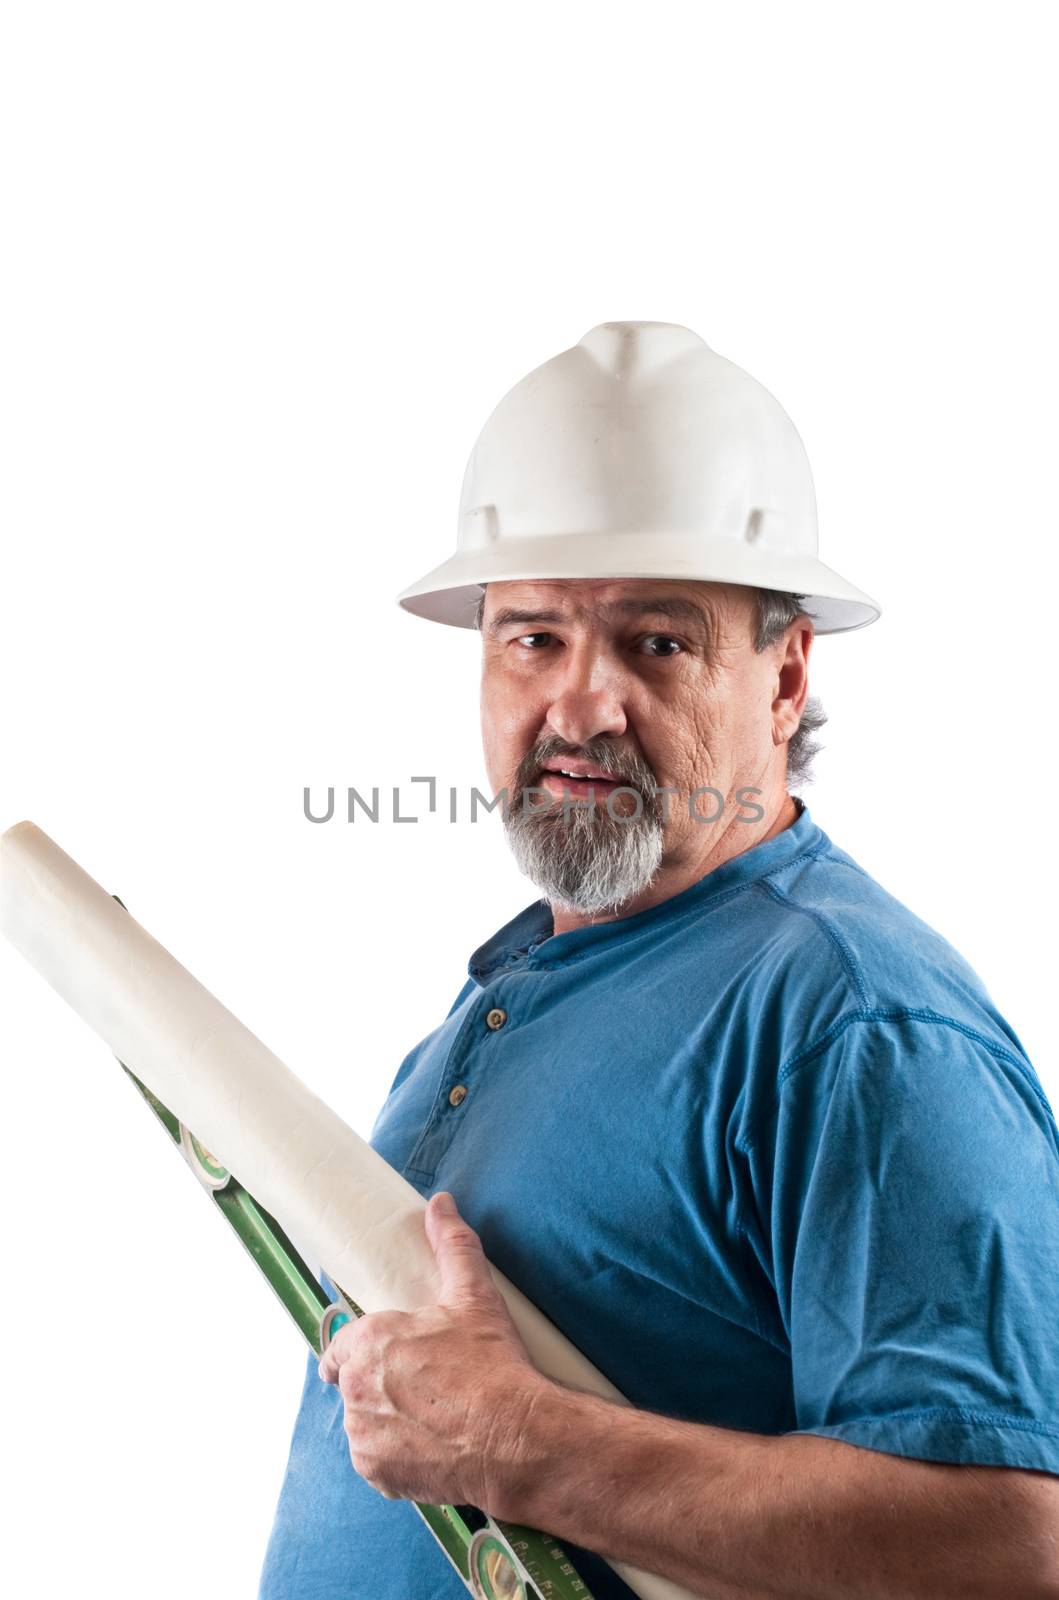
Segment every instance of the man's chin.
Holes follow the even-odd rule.
[[[635,835],[613,832],[607,842],[600,833],[598,846],[593,844],[594,831],[575,840],[552,825],[550,816],[524,826],[508,827],[508,842],[520,871],[534,884],[550,905],[585,916],[606,911],[617,912],[652,884],[662,860],[662,842],[658,829],[640,829]],[[539,831],[533,824],[543,819],[544,827]],[[612,824],[612,829],[622,829],[622,824]]]
[[[617,901],[609,899],[598,900],[587,900],[581,897],[569,898],[558,893],[548,890],[546,886],[536,885],[552,910],[572,915],[591,916],[609,913],[620,915],[625,907],[634,899],[639,890]]]

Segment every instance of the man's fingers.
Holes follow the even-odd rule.
[[[440,1302],[452,1305],[471,1302],[491,1303],[500,1294],[493,1283],[479,1237],[466,1221],[460,1217],[451,1196],[446,1192],[431,1197],[426,1214],[426,1231],[435,1255],[440,1277]]]
[[[343,1362],[349,1357],[356,1326],[354,1321],[342,1326],[330,1341],[320,1358],[318,1364],[318,1374],[322,1381],[329,1383],[337,1383],[339,1370]]]

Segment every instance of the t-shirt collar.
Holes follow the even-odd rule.
[[[618,943],[698,911],[716,899],[782,867],[820,847],[827,837],[813,820],[805,802],[795,797],[801,811],[793,823],[776,835],[725,861],[688,887],[656,905],[635,914],[554,934],[552,909],[544,898],[531,903],[475,950],[468,961],[468,975],[481,984],[518,965],[547,971],[581,955],[588,949]]]

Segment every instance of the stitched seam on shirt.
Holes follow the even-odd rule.
[[[878,1008],[866,1008],[841,1016],[817,1041],[791,1057],[781,1069],[777,1081],[777,1091],[768,1109],[749,1132],[735,1141],[736,1147],[748,1155],[761,1125],[769,1121],[780,1104],[783,1088],[792,1075],[823,1052],[853,1024],[860,1022],[912,1020],[949,1027],[982,1045],[991,1055],[1015,1068],[1041,1105],[1049,1121],[1053,1120],[1050,1106],[1045,1096],[1025,1070],[1025,1066],[1019,1059],[976,1030],[956,1020],[923,1008],[907,1008],[885,1010]]]
[[[836,1429],[889,1426],[905,1421],[918,1420],[956,1420],[977,1425],[1005,1428],[1059,1438],[1059,1426],[1011,1416],[1002,1413],[982,1412],[965,1408],[929,1408],[897,1412],[887,1417],[877,1418],[866,1417],[835,1424],[821,1424],[821,1426]]]
[[[811,919],[834,945],[844,968],[863,1008],[870,1007],[870,996],[860,968],[850,947],[831,920],[816,909],[802,905],[778,888],[767,876],[755,885],[760,891],[769,895],[779,904]]]
[[[739,884],[719,894],[705,905],[688,911],[666,927],[667,933],[677,929],[683,924],[701,917],[705,913],[736,898],[755,886],[756,881]],[[564,957],[557,961],[549,961],[534,955],[528,956],[526,964],[527,970],[547,972],[570,967],[592,958],[600,953],[594,946],[583,951]],[[658,931],[657,924],[630,937],[622,950],[627,950],[653,937]]]
[[[789,861],[722,891],[712,898],[682,915],[671,925],[675,928],[687,920],[693,920],[758,886],[762,879],[772,873],[784,872],[804,861],[812,859],[827,846],[821,841]],[[527,966],[531,966],[536,970],[551,971],[558,967],[573,966],[596,955],[597,951],[592,947],[580,953],[563,958],[558,962],[549,962],[531,955],[527,959]],[[650,937],[658,931],[656,923],[629,939],[629,946]]]
[[[528,946],[503,946],[499,950],[487,966],[476,965],[474,970],[469,970],[469,977],[479,988],[486,986],[476,974],[479,973],[488,980],[494,975],[497,967],[502,966],[510,957],[528,954]]]

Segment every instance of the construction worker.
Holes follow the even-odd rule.
[[[454,1600],[466,1590],[409,1502],[467,1504],[554,1535],[598,1600],[631,1595],[608,1556],[710,1597],[1059,1596],[1059,1130],[1021,1042],[964,959],[832,841],[800,797],[823,712],[808,695],[813,638],[871,624],[880,607],[819,561],[812,477],[795,427],[768,391],[682,326],[606,323],[517,383],[488,420],[466,470],[457,553],[398,597],[407,612],[481,632],[484,757],[515,859],[541,895],[476,948],[449,1015],[402,1060],[370,1142],[422,1195],[443,1289],[436,1307],[370,1314],[344,1327],[308,1371],[261,1582],[260,1600]],[[554,1382],[535,1369],[485,1266],[486,1257],[520,1287],[632,1403],[626,1407]],[[408,975],[435,954],[418,943],[379,954]]]

